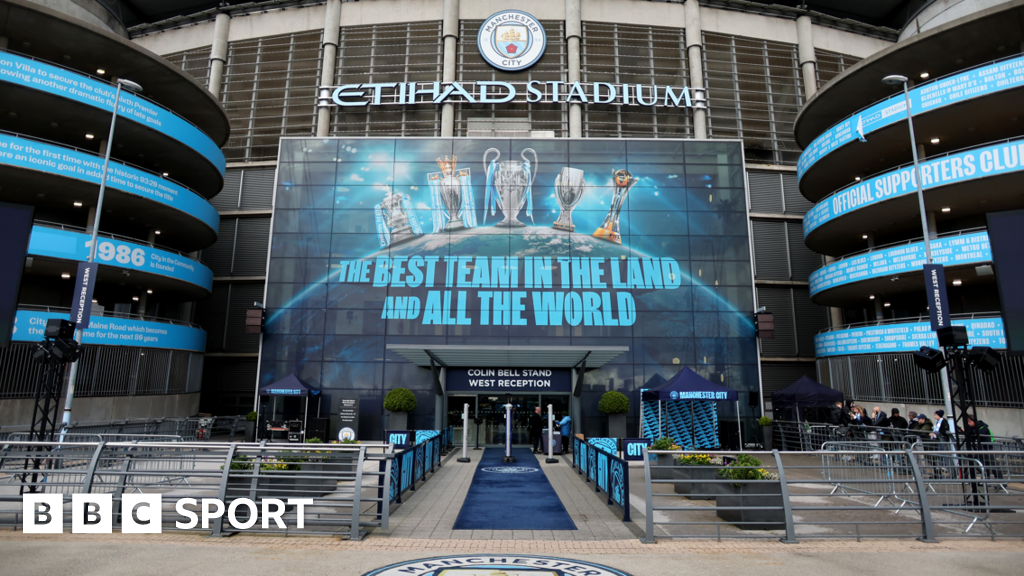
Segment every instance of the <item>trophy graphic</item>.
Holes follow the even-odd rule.
[[[423,233],[418,220],[413,212],[410,196],[406,194],[394,193],[390,187],[385,186],[386,192],[384,199],[374,207],[375,216],[379,242],[384,247],[406,241]]]
[[[516,218],[525,205],[527,215],[533,222],[532,209],[532,188],[537,160],[536,152],[531,148],[525,149],[521,154],[522,161],[510,160],[498,162],[501,154],[496,148],[490,148],[484,153],[483,161],[487,176],[484,212],[484,223],[486,220],[488,207],[492,216],[495,214],[495,207],[499,206],[505,218],[494,226],[499,227],[521,227],[525,225]],[[489,164],[487,158],[492,152],[496,154]],[[527,158],[527,151],[533,156],[533,164]]]
[[[571,216],[572,211],[581,200],[585,192],[584,171],[576,168],[563,167],[555,181],[555,197],[561,210],[559,217],[553,224],[554,228],[571,232],[575,229]]]
[[[610,210],[600,227],[593,233],[593,237],[602,238],[621,245],[621,239],[619,220],[622,206],[626,197],[630,190],[638,181],[628,170],[621,169],[613,172],[614,192]]]
[[[457,157],[452,157],[450,161],[446,155],[444,160],[437,158],[441,172],[428,174],[432,205],[433,232],[456,230],[464,228],[472,228],[476,226],[475,213],[475,207],[470,184],[470,170],[467,168],[456,171]]]

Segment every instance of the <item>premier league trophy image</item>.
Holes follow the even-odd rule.
[[[570,232],[574,231],[575,227],[571,218],[572,211],[582,199],[585,191],[584,171],[576,168],[563,167],[555,181],[555,198],[561,210],[559,217],[553,224],[553,228]]]
[[[613,172],[614,194],[609,212],[602,224],[593,234],[594,237],[601,238],[620,244],[621,238],[619,220],[622,207],[626,197],[630,190],[638,181],[628,170],[621,169]]]
[[[493,216],[497,205],[505,216],[503,220],[494,225],[498,227],[521,227],[526,226],[516,218],[525,205],[527,215],[533,222],[532,209],[532,184],[536,174],[537,154],[532,148],[525,149],[521,154],[522,161],[508,160],[499,162],[500,152],[494,148],[489,148],[482,157],[487,176],[484,212],[484,219],[486,223],[487,209]],[[528,160],[527,153],[533,155],[533,164]],[[494,157],[488,164],[488,157],[494,152]]]
[[[406,241],[423,233],[419,223],[413,212],[410,196],[406,194],[394,193],[390,187],[385,186],[386,194],[383,200],[378,204],[374,208],[378,236],[381,246],[384,247]]]
[[[475,206],[470,184],[470,172],[468,168],[456,171],[457,156],[449,160],[447,156],[443,159],[436,158],[441,172],[428,174],[432,206],[433,233],[476,227]]]

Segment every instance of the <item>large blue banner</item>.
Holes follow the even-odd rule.
[[[923,241],[893,248],[874,251],[830,263],[812,273],[809,279],[811,296],[829,288],[848,283],[915,270],[921,270],[926,261],[926,256]],[[970,263],[991,262],[992,256],[987,232],[981,232],[941,238],[931,241],[933,263],[952,266]]]
[[[922,189],[926,190],[937,187],[1009,173],[1024,171],[1024,141],[1020,139],[921,161]],[[820,201],[803,218],[804,237],[823,224],[868,205],[874,205],[892,198],[916,193],[916,179],[913,166],[909,165],[863,181],[840,191]]]
[[[937,338],[929,322],[913,322],[829,331],[815,336],[815,356],[819,357],[858,354],[902,352],[910,352],[918,350],[923,346],[938,348]],[[1007,348],[1002,318],[988,318],[986,319],[953,320],[951,325],[966,326],[971,346],[986,346],[1003,349]]]
[[[102,264],[161,275],[197,285],[208,291],[212,290],[212,271],[204,265],[185,256],[143,245],[101,236],[98,240],[96,262]],[[84,233],[39,226],[33,226],[28,253],[32,255],[72,260],[83,261],[88,258],[91,236]]]
[[[94,79],[51,65],[7,52],[0,51],[0,80],[24,86],[109,111],[113,110],[116,87],[102,81]],[[118,110],[118,115],[171,137],[201,154],[223,175],[225,170],[225,158],[217,145],[204,133],[188,121],[150,101],[122,89]]]
[[[93,345],[113,345],[184,350],[202,352],[205,348],[206,332],[200,329],[188,326],[132,319],[93,316],[90,320],[89,327],[83,331],[83,343]],[[68,319],[68,313],[18,310],[12,336],[12,341],[27,342],[37,342],[42,340],[47,319]]]
[[[54,145],[47,144],[6,134],[0,134],[0,163],[62,176],[99,185],[101,180],[103,159],[91,154]],[[108,170],[107,187],[170,206],[199,220],[215,231],[219,226],[219,214],[208,201],[188,189],[142,170],[111,161]]]
[[[1024,85],[1024,57],[1017,57],[986,65],[957,74],[935,80],[910,90],[910,105],[915,116],[956,103]],[[815,163],[833,150],[891,124],[906,119],[906,106],[904,94],[902,92],[858,112],[822,133],[804,150],[798,161],[798,178],[802,178],[803,174]]]

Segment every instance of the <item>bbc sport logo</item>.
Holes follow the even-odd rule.
[[[226,508],[223,501],[215,498],[181,498],[175,502],[174,509],[182,519],[173,524],[179,530],[210,529],[212,521],[223,518],[234,528],[243,530],[252,528],[260,521],[263,529],[269,529],[272,521],[280,529],[288,529],[284,519],[286,507],[295,506],[295,529],[304,529],[305,506],[314,504],[313,498],[290,498],[286,500],[263,498],[259,505],[247,498],[234,499]],[[112,494],[72,494],[70,506],[72,534],[112,533],[115,512]],[[163,500],[159,494],[123,494],[120,499],[121,532],[128,534],[160,534],[163,529]],[[27,534],[61,534],[64,530],[65,501],[62,494],[28,494],[23,496],[23,532]]]

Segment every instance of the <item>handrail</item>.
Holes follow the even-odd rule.
[[[853,328],[870,327],[894,324],[921,322],[930,321],[930,316],[923,316],[886,319],[853,323],[822,329],[816,334],[822,334],[834,331],[843,330]],[[951,320],[966,320],[990,318],[1000,318],[1002,314],[996,311],[994,312],[962,313],[958,314],[950,314]]]
[[[901,246],[908,246],[917,243],[923,243],[923,236],[910,239],[872,247],[842,256],[816,269],[815,272],[847,259],[862,255]],[[931,241],[941,238],[953,237],[980,232],[987,231],[987,227],[974,227],[946,233],[938,234]]]
[[[850,188],[863,182],[887,173],[892,173],[913,166],[913,160],[896,166],[883,169],[869,175],[865,175],[859,180],[855,180],[851,183],[844,184],[819,200],[815,202],[815,206],[822,203],[836,195],[845,191]],[[999,140],[973,145],[920,159],[921,164],[931,163],[934,160],[969,151],[1009,142],[1018,141],[1024,142],[1024,138],[1018,137],[1012,137]],[[999,175],[998,174],[978,176],[980,178]],[[951,182],[948,184],[957,184],[965,182],[963,180],[958,182]]]
[[[181,326],[185,326],[198,329],[203,329],[200,325],[188,322],[172,319],[126,313],[120,313],[104,310],[100,316],[111,318],[131,319],[152,322],[164,323]],[[70,314],[70,308],[38,305],[18,304],[18,310],[26,310]],[[97,316],[95,313],[91,315]]]
[[[90,150],[84,149],[73,145],[12,131],[0,129],[0,134],[5,134],[25,139],[69,149],[96,157],[101,162],[103,157]],[[147,173],[166,182],[170,182],[199,197],[204,201],[209,202],[207,198],[186,185],[162,174],[126,161],[118,158],[112,155],[112,159],[118,163]]]
[[[198,258],[192,257],[185,253],[165,246],[134,238],[110,233],[99,232],[97,236],[120,240],[136,244],[147,246],[176,254],[183,257],[204,265],[203,261]],[[79,232],[88,232],[90,228],[67,225],[65,224],[36,220],[33,223],[34,226]]]

